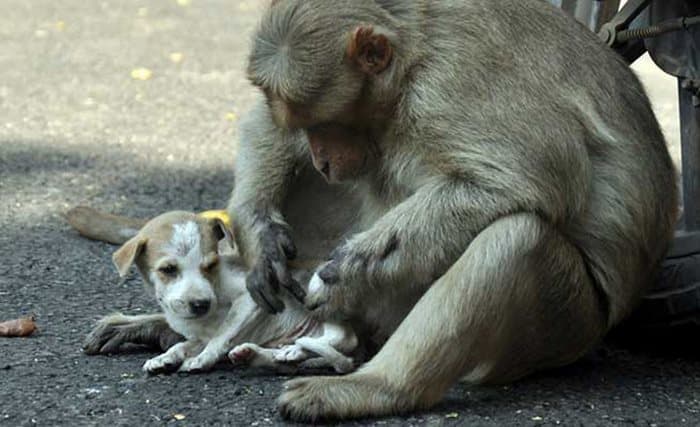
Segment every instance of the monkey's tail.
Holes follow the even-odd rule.
[[[83,236],[94,240],[106,242],[119,245],[124,243],[136,235],[141,228],[146,224],[147,220],[133,218],[105,213],[89,207],[83,206],[77,206],[64,213],[63,215],[67,222]]]

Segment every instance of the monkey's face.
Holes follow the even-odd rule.
[[[330,183],[336,183],[353,179],[362,175],[370,169],[376,156],[376,150],[367,135],[354,129],[335,124],[327,124],[311,128],[306,131],[314,166],[326,179]]]
[[[389,70],[395,62],[392,40],[398,41],[396,33],[385,27],[385,11],[373,1],[331,2],[324,0],[287,0],[273,2],[263,18],[254,38],[248,65],[248,79],[265,94],[273,121],[281,128],[305,130],[308,136],[314,165],[330,182],[344,181],[364,173],[374,154],[363,130],[373,126],[385,109],[392,109],[385,91],[396,74]],[[375,99],[373,87],[381,88],[382,97]],[[376,21],[376,26],[368,24]]]

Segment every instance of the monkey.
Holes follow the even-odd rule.
[[[347,320],[363,329],[381,348],[357,371],[344,376],[300,378],[288,381],[277,403],[283,418],[299,421],[334,420],[398,414],[432,407],[459,379],[476,385],[509,383],[534,372],[575,362],[631,312],[657,271],[672,237],[678,209],[677,175],[647,96],[626,63],[584,28],[549,3],[536,0],[353,0],[278,0],[269,4],[253,37],[246,74],[262,95],[240,124],[239,149],[234,170],[235,182],[228,206],[233,219],[238,248],[250,269],[246,285],[257,304],[273,313],[284,309],[279,293],[292,292],[321,318]],[[291,279],[286,264],[311,252],[330,254],[315,272],[306,292]],[[337,157],[328,153],[349,145],[355,148],[357,174],[332,172]],[[310,177],[315,173],[326,177],[322,183]]]
[[[273,312],[283,309],[276,294],[293,288],[284,264],[296,254],[284,211],[298,168],[311,158],[324,175],[324,163],[315,159],[319,147],[332,147],[344,133],[317,133],[318,128],[352,129],[377,145],[379,157],[366,173],[350,179],[361,204],[357,216],[327,261],[317,271],[303,300],[323,318],[359,318],[384,330],[387,340],[377,354],[357,371],[346,376],[300,378],[287,383],[278,403],[281,416],[294,420],[342,419],[393,414],[432,407],[459,378],[477,384],[510,382],[535,371],[571,363],[585,353],[630,312],[647,287],[668,247],[677,217],[676,174],[660,130],[641,85],[622,59],[555,7],[538,0],[409,1],[405,0],[278,0],[268,7],[254,36],[247,71],[250,81],[264,96],[243,125],[230,207],[239,231],[239,246],[253,267],[247,283],[260,305]],[[398,311],[400,320],[387,319]]]

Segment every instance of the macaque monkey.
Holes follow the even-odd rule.
[[[355,372],[344,376],[300,378],[287,383],[278,403],[283,418],[307,421],[388,415],[431,407],[460,378],[475,384],[506,383],[538,370],[569,364],[584,354],[629,313],[646,290],[668,248],[677,216],[676,174],[660,130],[641,85],[625,63],[592,34],[550,4],[539,0],[278,0],[271,3],[254,35],[247,72],[264,97],[242,122],[234,188],[228,208],[232,214],[238,247],[250,268],[246,285],[257,304],[271,312],[284,310],[280,292],[290,292],[323,318],[345,320],[383,347]],[[290,277],[287,260],[327,249],[329,260],[318,267],[306,290]],[[309,177],[314,165],[329,182],[343,181],[327,188]]]
[[[356,372],[342,377],[310,377],[289,382],[278,403],[283,417],[295,420],[338,419],[393,414],[432,406],[460,377],[476,384],[508,382],[538,370],[574,362],[629,313],[648,285],[667,249],[677,216],[676,175],[658,125],[641,86],[626,64],[589,32],[548,3],[536,0],[409,1],[405,0],[277,0],[269,6],[254,37],[248,65],[249,79],[265,96],[242,125],[236,183],[229,206],[235,220],[241,250],[253,269],[246,283],[260,305],[275,313],[283,309],[278,294],[289,289],[325,318],[359,319],[380,334],[392,335],[377,354]],[[289,278],[286,262],[296,254],[285,205],[296,192],[298,171],[308,166],[308,157],[329,181],[346,179],[335,172],[327,158],[327,151],[352,140],[374,145],[377,156],[359,176],[349,178],[361,203],[357,217],[345,224],[348,233],[315,275],[305,296]]]

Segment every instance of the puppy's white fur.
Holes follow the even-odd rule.
[[[146,362],[143,369],[150,373],[178,370],[183,372],[206,370],[224,358],[231,349],[229,357],[234,363],[288,370],[290,364],[320,367],[331,367],[340,372],[347,372],[353,369],[353,360],[346,355],[357,348],[357,338],[346,325],[316,322],[302,305],[291,297],[283,296],[286,309],[278,315],[271,315],[258,308],[245,287],[246,270],[242,267],[232,249],[234,244],[224,225],[213,220],[204,220],[188,213],[169,213],[156,218],[147,224],[138,234],[115,253],[115,262],[122,273],[135,261],[146,282],[151,285],[169,326],[187,340],[172,347],[166,352]],[[209,305],[205,313],[199,312],[192,307],[199,302]],[[216,232],[218,225],[224,238],[220,243]],[[305,276],[304,272],[296,272],[296,276]]]

